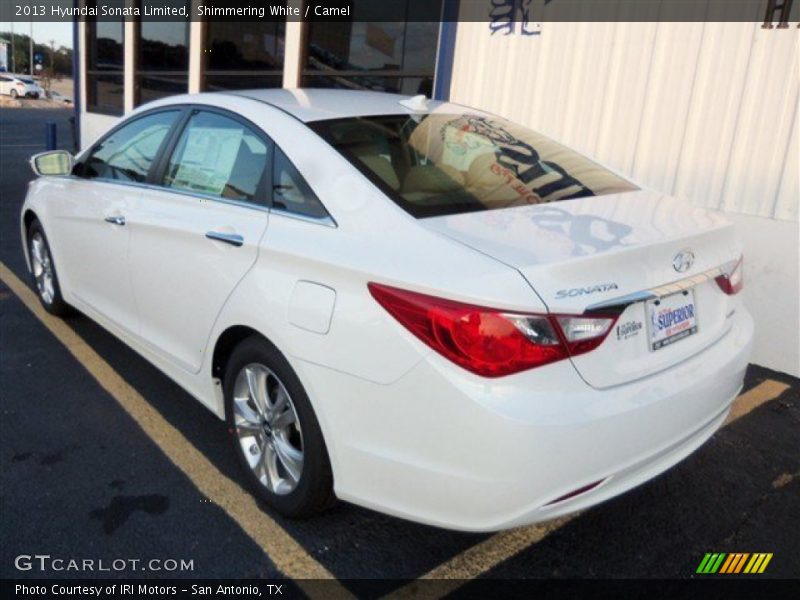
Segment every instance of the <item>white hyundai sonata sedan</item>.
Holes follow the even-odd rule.
[[[32,158],[38,178],[31,183],[21,216],[25,253],[41,303],[60,316],[74,306],[139,352],[227,423],[235,449],[254,491],[285,516],[304,516],[325,508],[335,497],[420,522],[464,530],[496,530],[552,518],[605,500],[660,474],[703,444],[723,422],[742,384],[753,335],[752,320],[742,303],[742,246],[722,216],[642,188],[563,145],[500,117],[454,104],[377,93],[327,90],[273,90],[174,96],[138,108],[75,158],[61,151]]]

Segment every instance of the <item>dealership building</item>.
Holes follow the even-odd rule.
[[[755,363],[800,377],[800,287],[798,258],[800,187],[800,32],[796,21],[783,24],[777,11],[772,22],[682,22],[536,21],[513,0],[395,0],[377,8],[374,21],[313,22],[256,20],[249,22],[207,21],[154,22],[141,17],[115,21],[77,21],[75,27],[78,68],[75,99],[81,147],[86,147],[121,116],[152,99],[181,93],[259,88],[333,87],[422,94],[491,111],[543,132],[608,165],[642,185],[725,213],[736,223],[745,242],[746,301],[757,322]],[[408,18],[422,12],[435,16],[426,22]],[[137,0],[117,0],[122,7]]]

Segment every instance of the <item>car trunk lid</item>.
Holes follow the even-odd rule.
[[[583,378],[591,385],[604,389],[658,372],[698,352],[724,335],[730,326],[731,298],[721,291],[714,280],[719,268],[736,260],[742,251],[731,226],[721,215],[650,191],[639,191],[497,210],[459,214],[420,220],[424,226],[459,241],[518,270],[553,314],[620,313],[614,328],[600,348],[571,360]],[[654,351],[652,314],[668,308],[682,314],[694,313],[696,331],[677,341],[673,338]],[[646,296],[662,297],[659,305],[643,300]]]

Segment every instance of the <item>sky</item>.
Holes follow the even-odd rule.
[[[51,40],[55,40],[55,44],[57,48],[62,45],[72,49],[72,32],[73,24],[70,20],[69,22],[38,22],[33,24],[33,38],[36,43],[49,44]],[[31,22],[15,22],[13,26],[14,32],[30,35]],[[12,28],[11,23],[0,21],[0,31],[6,32],[10,32]]]

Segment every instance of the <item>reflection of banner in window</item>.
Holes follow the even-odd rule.
[[[444,130],[444,141],[445,149],[441,162],[461,171],[467,171],[474,160],[482,154],[494,154],[495,146],[483,136],[458,128],[446,126]]]

